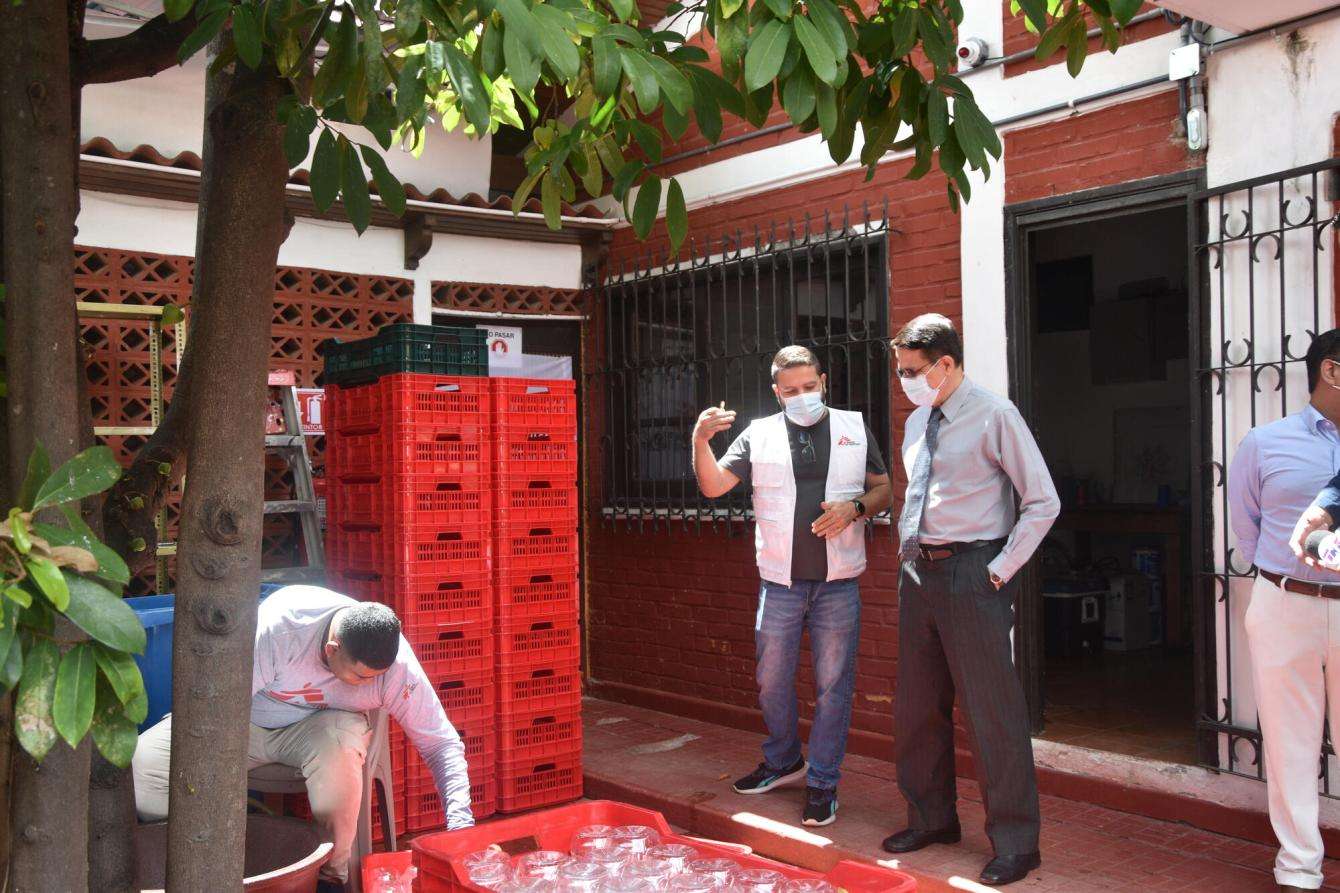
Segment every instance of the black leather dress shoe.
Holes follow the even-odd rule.
[[[933,844],[951,844],[958,843],[962,837],[958,824],[939,830],[921,830],[909,828],[890,836],[883,841],[882,848],[887,852],[898,854],[916,851]]]
[[[1031,870],[1041,867],[1040,853],[1036,852],[1025,854],[997,856],[986,865],[980,876],[981,882],[990,886],[999,886],[1009,884],[1025,878]]]

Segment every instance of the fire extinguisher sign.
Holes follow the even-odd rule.
[[[321,388],[296,388],[296,394],[303,433],[310,436],[316,436],[324,433],[324,413],[325,391]]]
[[[522,356],[523,331],[520,327],[490,326],[481,325],[477,327],[486,330],[486,346],[488,351],[490,374],[508,374],[496,370],[517,370],[523,367]]]

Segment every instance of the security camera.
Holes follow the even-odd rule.
[[[975,68],[983,64],[987,60],[988,49],[986,43],[978,38],[966,38],[957,46],[957,57],[962,67]]]

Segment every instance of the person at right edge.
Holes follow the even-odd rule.
[[[1248,641],[1261,735],[1269,817],[1280,846],[1273,873],[1281,891],[1313,890],[1322,887],[1323,840],[1319,828],[1318,769],[1329,700],[1340,694],[1340,658],[1333,630],[1340,626],[1340,585],[1332,572],[1303,560],[1291,540],[1318,509],[1316,498],[1340,468],[1340,328],[1316,336],[1304,357],[1311,401],[1302,410],[1249,430],[1232,458],[1227,481],[1230,519],[1236,538],[1236,566],[1254,565],[1257,571],[1243,623]],[[1340,716],[1330,715],[1333,730]]]
[[[951,321],[939,314],[924,314],[908,322],[893,339],[899,379],[906,395],[918,407],[907,421],[902,454],[909,482],[899,526],[900,552],[898,662],[894,709],[896,769],[899,787],[907,803],[908,827],[883,841],[884,850],[900,854],[961,840],[956,801],[953,710],[956,693],[961,700],[986,812],[986,831],[995,852],[979,879],[993,887],[1021,880],[1039,865],[1040,814],[1028,716],[1022,687],[1011,658],[1016,575],[1041,543],[1059,513],[1060,502],[1041,453],[1019,410],[1008,400],[977,386],[964,375],[962,342]]]

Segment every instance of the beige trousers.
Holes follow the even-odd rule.
[[[1256,702],[1264,745],[1264,759],[1270,820],[1280,845],[1273,871],[1278,884],[1310,889],[1321,887],[1324,850],[1319,824],[1318,773],[1324,726],[1329,712],[1332,730],[1340,726],[1340,601],[1289,593],[1258,575],[1243,623],[1250,645]]]
[[[322,870],[322,877],[346,882],[362,798],[363,770],[372,731],[364,714],[324,708],[297,724],[273,730],[251,725],[248,754],[248,771],[273,762],[300,769],[306,780],[309,801],[315,821],[333,842],[331,857]],[[171,715],[140,735],[132,765],[137,811],[142,821],[160,821],[168,816]]]

